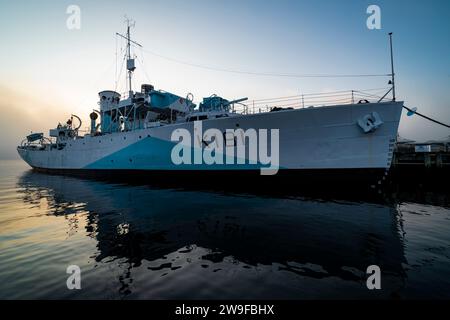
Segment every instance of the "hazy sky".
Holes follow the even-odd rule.
[[[0,0],[0,33],[2,44],[0,52],[0,102],[1,116],[0,158],[16,157],[15,147],[25,135],[32,131],[47,131],[74,112],[86,120],[90,111],[97,106],[97,93],[104,89],[114,89],[116,77],[116,32],[125,32],[124,14],[136,20],[136,27],[132,30],[134,39],[142,44],[145,50],[175,59],[224,68],[264,72],[315,74],[381,74],[390,72],[389,51],[387,33],[393,31],[398,100],[405,100],[407,106],[418,107],[420,112],[450,123],[450,1],[322,1],[244,1],[198,1],[194,0],[176,1],[10,1]],[[143,82],[153,84],[158,88],[184,96],[190,91],[194,94],[196,102],[214,93],[230,98],[248,97],[252,99],[328,91],[386,87],[387,78],[297,78],[267,77],[211,71],[173,62],[137,49],[138,59],[135,88]],[[400,132],[402,136],[418,140],[437,139],[449,136],[449,130],[427,122],[417,117],[402,117]],[[369,30],[366,26],[367,8],[371,3],[381,7],[381,30]],[[73,3],[81,8],[81,30],[70,30],[66,27],[67,7]],[[125,76],[122,71],[118,91],[125,91]],[[124,44],[120,40],[117,44],[119,49]]]

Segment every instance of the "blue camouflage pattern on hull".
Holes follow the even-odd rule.
[[[259,170],[260,168],[269,167],[268,165],[256,164],[237,164],[237,157],[232,158],[234,164],[206,164],[203,160],[201,164],[181,164],[177,165],[172,162],[171,156],[172,150],[177,143],[152,137],[147,137],[142,140],[126,147],[120,150],[102,158],[84,167],[83,169],[122,170],[213,170]],[[194,153],[194,148],[191,148],[191,160],[193,163]],[[227,158],[221,155],[225,163]],[[200,151],[203,153],[203,149]]]

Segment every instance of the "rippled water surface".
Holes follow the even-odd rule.
[[[449,195],[444,192],[398,194],[396,200],[376,203],[351,200],[323,200],[319,198],[264,196],[154,187],[147,185],[129,185],[63,176],[47,175],[34,172],[19,161],[1,161],[0,166],[0,299],[58,298],[145,299],[180,298],[184,299],[253,298],[273,299],[348,298],[450,298],[450,222]],[[379,265],[382,272],[382,290],[371,291],[366,288],[366,267],[373,264]],[[79,265],[82,272],[81,290],[68,290],[66,286],[68,265]]]

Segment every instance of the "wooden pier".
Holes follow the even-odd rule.
[[[392,185],[401,185],[401,189],[413,188],[427,188],[427,190],[445,190],[450,191],[450,153],[448,150],[433,152],[416,152],[413,150],[395,149],[393,156],[392,166],[389,171],[389,182]]]
[[[397,150],[393,154],[392,167],[394,168],[407,167],[411,166],[412,167],[417,166],[425,168],[450,168],[450,152],[408,152]]]

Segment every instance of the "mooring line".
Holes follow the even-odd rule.
[[[420,113],[405,106],[402,107],[404,108],[410,112],[426,119],[440,125],[444,126],[448,128],[450,128],[450,125],[443,123],[437,120],[431,118]]]

